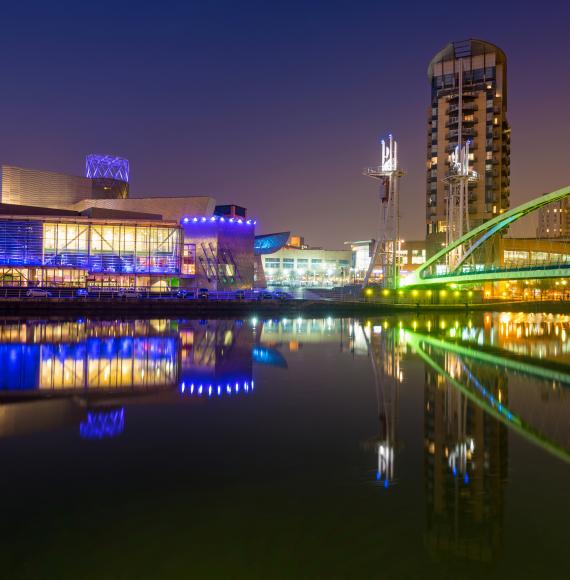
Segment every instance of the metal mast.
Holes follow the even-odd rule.
[[[364,169],[363,174],[380,182],[380,223],[379,234],[367,273],[364,280],[364,287],[368,284],[374,266],[379,257],[383,273],[383,285],[387,287],[398,288],[399,268],[398,258],[401,243],[399,233],[400,218],[399,205],[399,180],[405,173],[398,167],[397,144],[391,133],[388,138],[388,143],[381,139],[381,166]]]
[[[462,132],[463,118],[463,60],[459,58],[458,91],[458,101],[457,118],[458,122],[457,137],[457,144],[450,156],[450,166],[449,175],[443,180],[448,184],[447,211],[446,245],[449,245],[457,240],[470,230],[469,218],[469,183],[478,181],[478,174],[470,168],[469,150],[470,140],[463,144]],[[462,258],[462,248],[458,248],[448,254],[448,270],[450,271],[459,264]]]

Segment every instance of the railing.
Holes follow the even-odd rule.
[[[568,269],[570,273],[570,263],[561,262],[554,264],[538,264],[524,265],[512,267],[508,267],[492,265],[487,265],[482,268],[472,268],[465,266],[459,271],[454,271],[443,273],[428,275],[426,271],[423,276],[424,279],[431,279],[457,277],[459,276],[482,275],[497,273],[530,272],[535,272],[551,270],[557,270]]]
[[[35,301],[55,300],[116,302],[120,301],[129,302],[139,300],[155,301],[160,300],[183,301],[187,300],[230,301],[286,301],[290,300],[333,301],[363,301],[362,290],[358,287],[326,289],[299,289],[291,291],[269,290],[202,291],[195,289],[172,289],[159,291],[149,287],[130,289],[99,287],[82,288],[74,287],[47,287],[5,286],[0,288],[0,299],[10,300]]]

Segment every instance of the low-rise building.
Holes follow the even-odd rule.
[[[345,285],[351,281],[352,250],[328,250],[321,248],[311,248],[304,243],[304,238],[297,236],[290,236],[289,241],[284,247],[271,254],[265,254],[261,256],[267,286],[296,286],[331,287]]]

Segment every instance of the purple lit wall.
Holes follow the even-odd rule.
[[[209,218],[201,217],[186,217],[181,220],[184,234],[184,243],[191,243],[196,245],[196,286],[216,290],[249,289],[253,288],[254,268],[254,254],[255,220],[228,219],[221,217],[214,216]]]

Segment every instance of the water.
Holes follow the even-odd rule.
[[[0,325],[0,462],[2,578],[440,578],[569,577],[566,528],[570,519],[570,316],[501,313],[467,317],[439,316],[370,319],[260,320],[4,321]]]

